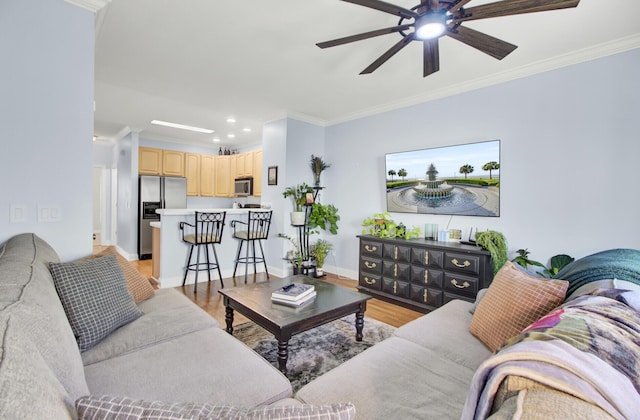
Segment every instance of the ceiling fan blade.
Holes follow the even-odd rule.
[[[505,0],[497,2],[491,3],[465,9],[465,15],[453,20],[459,22],[496,17],[521,14],[545,11],[576,7],[581,0],[548,0],[544,1],[540,0]]]
[[[359,74],[369,74],[373,72],[388,60],[399,51],[407,45],[414,40],[414,36],[415,35],[411,34],[406,36],[383,54],[370,65]]]
[[[423,41],[423,77],[426,77],[433,73],[437,72],[439,69],[439,49],[438,38]]]
[[[475,30],[464,26],[459,26],[456,33],[449,31],[446,33],[448,36],[479,50],[499,60],[501,60],[518,47],[507,42]]]
[[[412,27],[414,24],[405,24],[407,25],[402,25],[390,27],[345,37],[328,41],[317,43],[316,45],[321,48],[326,48],[345,44],[374,37],[400,31],[406,30]]]
[[[447,11],[452,13],[458,10],[472,0],[461,0],[448,9],[449,10]]]
[[[417,13],[411,10],[404,8],[400,6],[389,3],[379,0],[341,0],[343,1],[359,5],[377,10],[396,15],[400,17],[409,19],[418,17]]]

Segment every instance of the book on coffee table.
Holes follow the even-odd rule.
[[[280,300],[285,300],[294,302],[299,300],[309,295],[315,291],[315,287],[312,285],[297,283],[292,283],[276,290],[272,292],[272,298],[276,298]]]
[[[286,299],[282,299],[272,296],[271,301],[274,303],[292,307],[299,307],[315,299],[317,293],[313,290],[312,292],[295,301]]]

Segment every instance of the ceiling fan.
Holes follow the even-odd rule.
[[[472,0],[420,0],[420,4],[409,9],[379,0],[341,0],[401,17],[396,26],[389,27],[336,39],[315,44],[321,48],[327,48],[392,33],[399,33],[402,37],[399,41],[361,72],[360,74],[372,73],[399,51],[413,41],[423,41],[423,78],[439,70],[439,52],[438,39],[443,36],[448,36],[479,50],[499,60],[511,53],[517,46],[462,25],[466,21],[576,7],[581,0],[505,0],[468,8],[463,7]]]

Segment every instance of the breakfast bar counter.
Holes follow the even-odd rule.
[[[161,221],[155,224],[154,229],[159,229],[159,252],[154,251],[153,258],[153,265],[158,267],[158,272],[153,273],[155,279],[161,288],[182,286],[185,267],[189,249],[189,245],[182,241],[182,233],[179,227],[181,221],[193,224],[195,212],[226,212],[225,224],[221,243],[215,245],[223,278],[232,277],[238,243],[232,236],[233,230],[230,225],[231,220],[247,221],[248,211],[270,211],[266,209],[254,208],[208,208],[206,209],[159,209],[155,211],[161,216]],[[189,272],[186,284],[193,284],[195,280],[195,272]],[[199,272],[199,283],[207,282],[208,278],[206,272]],[[214,269],[211,274],[212,281],[218,281],[217,273]],[[260,268],[258,264],[258,271],[264,271]],[[201,258],[205,258],[203,253]]]

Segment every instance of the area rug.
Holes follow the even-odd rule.
[[[365,317],[362,342],[355,341],[355,316],[351,315],[296,335],[289,342],[289,356],[287,364],[287,375],[291,383],[294,392],[312,380],[358,354],[377,343],[391,336],[395,330],[393,326]],[[253,349],[277,368],[277,343],[274,337],[267,331],[252,322],[248,322],[235,327],[233,335]]]

